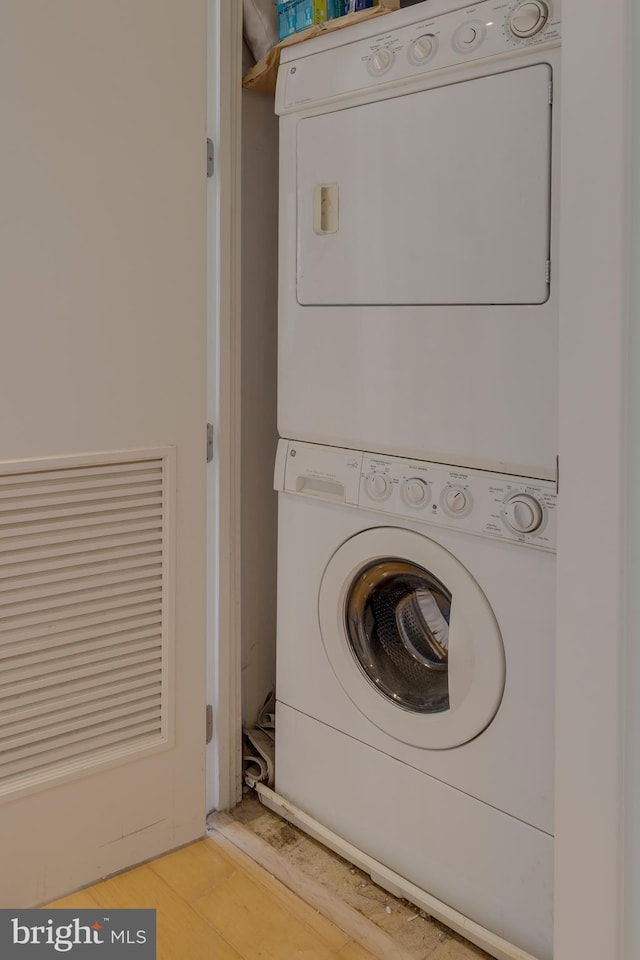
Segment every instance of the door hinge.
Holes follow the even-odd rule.
[[[553,105],[553,82],[551,79],[548,83],[548,101],[549,105]]]
[[[207,148],[206,153],[206,164],[207,178],[211,178],[214,174],[214,145],[211,138],[207,138],[206,145]]]
[[[559,485],[560,473],[559,458],[558,454],[556,457],[556,494],[559,494]]]
[[[208,463],[213,461],[214,455],[214,428],[212,423],[207,423],[206,434],[206,458]]]
[[[206,705],[206,744],[208,744],[212,741],[213,737],[213,710],[212,705]]]
[[[545,264],[545,282],[550,285],[551,271],[551,263],[548,259]]]

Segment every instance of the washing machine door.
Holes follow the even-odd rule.
[[[490,724],[500,705],[505,683],[505,655],[499,627],[485,594],[467,569],[447,549],[425,536],[398,528],[375,528],[356,535],[339,547],[328,564],[320,586],[319,613],[322,641],[335,675],[352,702],[375,725],[398,740],[420,747],[435,749],[453,748],[474,738]]]

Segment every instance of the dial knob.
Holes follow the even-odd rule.
[[[446,492],[444,500],[446,508],[454,515],[462,513],[466,508],[468,504],[468,500],[467,495],[464,490],[452,488]]]
[[[374,472],[368,477],[367,484],[367,490],[370,497],[375,500],[381,501],[386,499],[391,494],[391,485],[388,478],[383,474]]]
[[[403,484],[401,492],[404,500],[410,507],[419,508],[424,506],[429,502],[430,496],[429,488],[426,482],[419,478],[410,478]]]
[[[525,494],[517,494],[509,499],[506,505],[505,516],[506,523],[514,532],[523,534],[535,532],[542,524],[544,517],[543,509],[540,503],[532,496]]]
[[[425,63],[433,56],[436,50],[437,44],[436,38],[431,35],[424,35],[417,38],[410,46],[408,54],[410,61],[417,65]]]
[[[484,39],[486,35],[486,24],[482,21],[478,20],[474,20],[463,23],[457,28],[452,37],[451,42],[454,50],[466,56],[468,52],[475,49]]]
[[[512,33],[516,36],[522,38],[527,38],[535,35],[543,28],[547,21],[549,14],[549,8],[545,0],[527,0],[519,4],[512,12],[509,19],[509,25]]]
[[[374,53],[370,58],[368,62],[368,69],[371,74],[375,76],[380,76],[389,70],[393,63],[395,58],[394,52],[387,48],[381,48]]]

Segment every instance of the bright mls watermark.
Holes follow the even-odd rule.
[[[43,908],[22,910],[0,909],[0,960],[36,960],[40,958],[67,956],[78,960],[156,960],[156,911],[147,909],[77,910]]]

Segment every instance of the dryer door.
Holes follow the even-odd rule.
[[[545,63],[526,67],[301,119],[297,128],[297,297],[300,305],[417,304],[540,304],[548,299],[547,264],[550,249],[551,113],[549,90],[551,67]]]
[[[351,700],[372,723],[399,740],[422,748],[449,749],[471,740],[488,726],[500,706],[505,680],[505,655],[499,627],[486,597],[467,569],[441,545],[419,534],[396,528],[378,528],[360,533],[344,543],[331,558],[321,582],[319,602],[320,627],[325,651],[337,678]]]

